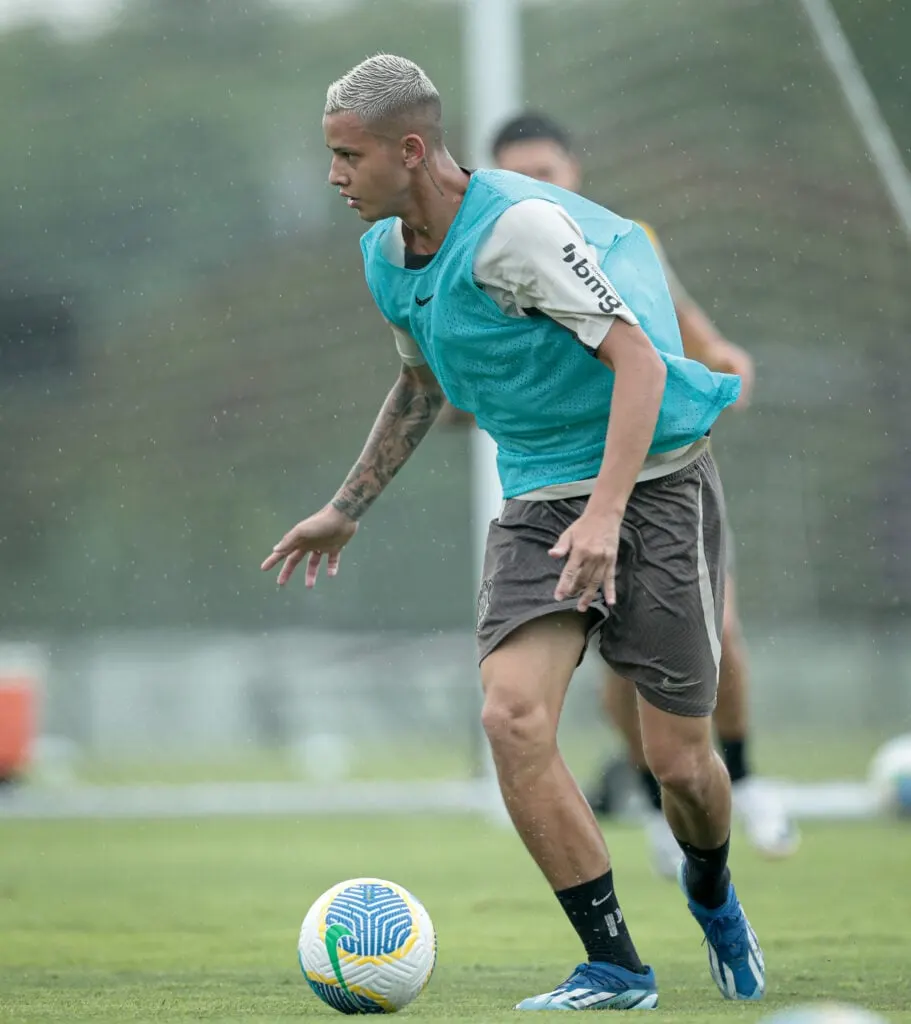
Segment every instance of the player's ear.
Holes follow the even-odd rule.
[[[425,143],[419,134],[413,133],[405,136],[402,140],[402,151],[405,165],[408,169],[412,169],[416,168],[422,164],[426,158],[427,148]]]

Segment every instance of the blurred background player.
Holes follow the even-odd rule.
[[[795,852],[800,836],[773,790],[752,774],[748,756],[749,717],[748,704],[749,679],[746,652],[737,608],[732,558],[729,558],[717,708],[714,715],[715,730],[732,782],[734,808],[753,846],[767,857],[783,857]],[[633,772],[640,778],[648,800],[646,826],[656,871],[672,879],[681,853],[661,811],[661,786],[647,767],[642,745],[634,686],[606,667],[603,695],[605,712],[624,737],[628,747],[628,758],[607,762],[589,798],[595,812],[605,814],[616,808],[626,787],[623,780]],[[583,176],[567,130],[545,115],[526,112],[503,125],[493,140],[493,155],[497,165],[573,191],[580,191]],[[656,233],[643,223],[662,262],[679,321],[686,355],[717,371],[738,374],[744,383],[738,408],[748,405],[755,368],[749,354],[723,337],[697,303],[689,295],[668,262]],[[449,415],[450,422],[460,415],[454,412]]]

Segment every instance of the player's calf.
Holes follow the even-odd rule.
[[[670,829],[682,852],[688,893],[699,905],[709,910],[722,906],[727,898],[730,885],[728,862],[731,810],[730,783],[724,766],[712,746],[710,718],[676,716],[647,705],[642,708],[643,726],[649,763],[662,788],[662,808]]]

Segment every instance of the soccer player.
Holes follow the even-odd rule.
[[[783,857],[795,852],[800,836],[777,796],[752,774],[747,756],[749,671],[735,596],[732,557],[728,558],[718,697],[713,723],[732,782],[733,805],[753,846],[767,857]],[[581,190],[582,172],[567,131],[552,119],[539,113],[525,113],[510,120],[499,129],[491,145],[496,165],[574,191]],[[655,868],[663,876],[674,877],[681,853],[661,811],[661,787],[645,761],[634,686],[607,667],[604,692],[605,710],[627,742],[630,762],[641,778],[652,811],[645,820]],[[668,262],[658,238],[648,225],[643,224],[661,260],[677,315],[685,354],[717,371],[740,375],[743,385],[737,407],[747,406],[753,375],[753,363],[747,352],[725,339],[685,289]],[[595,810],[611,805],[610,780],[616,776],[608,764],[602,774],[602,781],[590,799]]]
[[[656,254],[642,228],[579,196],[502,170],[465,171],[445,147],[439,94],[421,69],[401,56],[377,55],[356,66],[328,88],[323,127],[331,158],[329,181],[370,228],[361,240],[367,284],[382,315],[392,326],[403,365],[359,458],[331,502],[287,532],[261,565],[285,585],[305,559],[305,585],[314,586],[324,556],[331,577],[360,520],[425,436],[445,400],[471,413],[496,442],[505,506],[491,525],[479,598],[477,630],[484,702],[482,716],[506,807],[516,828],[581,939],[588,959],[551,991],[522,1000],[519,1009],[652,1008],[658,1000],[655,972],[641,961],[626,921],[601,830],[557,749],[557,726],[566,689],[590,638],[596,637],[604,657],[639,688],[644,749],[664,793],[663,809],[683,852],[678,881],[707,942],[711,974],[724,998],[759,999],[765,987],[762,953],[731,883],[728,862],[731,806],[729,775],[713,747],[710,714],[715,702],[724,592],[724,530],[721,487],[706,436],[721,410],[736,401],[741,383],[684,357],[674,310]]]

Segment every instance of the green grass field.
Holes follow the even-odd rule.
[[[230,1021],[265,1022],[327,1020],[336,1016],[310,993],[295,962],[298,926],[311,900],[334,881],[363,874],[392,878],[412,889],[426,903],[439,933],[439,967],[427,992],[403,1014],[414,1020],[484,1021],[516,1020],[511,1008],[518,998],[553,987],[579,959],[576,938],[513,833],[472,819],[360,819],[125,823],[0,823],[0,1021]],[[642,955],[658,970],[662,1004],[651,1021],[756,1021],[773,1007],[826,996],[882,1010],[891,1020],[911,1022],[911,885],[911,827],[885,823],[807,826],[802,851],[790,862],[767,864],[738,842],[732,860],[740,894],[765,947],[770,993],[762,1007],[725,1004],[710,981],[700,935],[675,887],[651,876],[642,833],[629,827],[609,829],[621,902]]]

